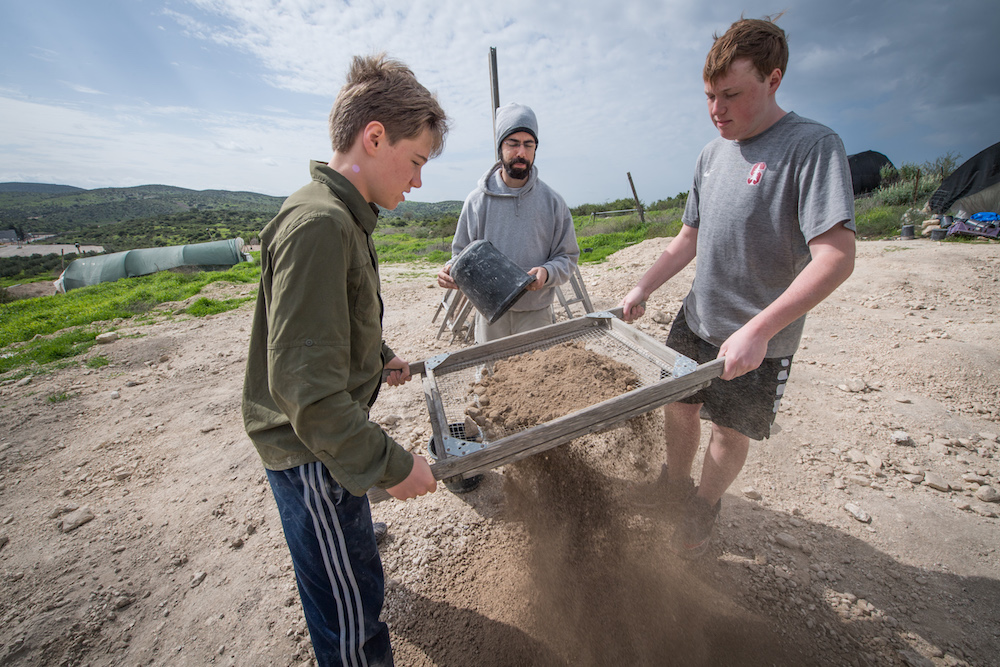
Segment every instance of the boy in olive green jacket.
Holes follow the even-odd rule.
[[[315,653],[320,665],[365,664],[392,665],[388,628],[379,619],[385,587],[366,492],[372,486],[384,487],[394,498],[405,500],[434,491],[437,486],[426,459],[406,451],[368,418],[386,368],[389,385],[399,385],[410,379],[409,365],[390,350],[382,340],[382,311],[377,258],[371,235],[377,223],[377,205],[393,210],[410,190],[421,186],[421,166],[441,152],[448,121],[437,101],[403,63],[382,56],[355,57],[346,84],[335,101],[329,120],[334,157],[327,163],[310,163],[311,182],[289,197],[261,234],[261,274],[243,392],[243,416],[246,430],[261,456],[277,503]]]

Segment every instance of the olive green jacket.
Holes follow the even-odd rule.
[[[377,212],[348,180],[322,162],[310,162],[311,182],[288,198],[261,233],[261,278],[250,341],[242,404],[245,428],[267,469],[282,470],[320,460],[339,484],[354,495],[361,496],[372,486],[391,487],[406,479],[413,465],[412,456],[369,419],[369,410],[378,393],[384,362],[395,356],[382,340],[382,310],[377,258],[371,235],[377,223]]]

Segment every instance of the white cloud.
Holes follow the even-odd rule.
[[[626,170],[631,172],[640,196],[649,202],[688,189],[697,152],[715,133],[706,116],[700,71],[714,32],[722,32],[742,13],[753,18],[775,11],[764,3],[724,0],[709,4],[685,0],[579,0],[571,5],[510,0],[504,3],[463,0],[189,0],[174,2],[156,12],[153,25],[180,46],[162,56],[184,82],[201,83],[219,55],[253,94],[210,100],[195,84],[158,104],[122,103],[122,98],[79,85],[75,92],[89,94],[83,102],[27,98],[27,84],[0,80],[0,112],[7,129],[0,181],[12,173],[42,173],[52,182],[111,185],[159,182],[197,188],[227,188],[287,195],[306,180],[306,160],[329,158],[325,113],[344,80],[351,56],[385,50],[408,63],[427,87],[436,92],[453,122],[445,153],[425,167],[423,188],[413,194],[421,201],[464,198],[493,158],[487,50],[497,47],[501,102],[518,101],[534,106],[540,125],[538,164],[542,176],[573,205],[629,196]],[[925,161],[956,147],[968,157],[992,141],[1000,104],[1000,70],[962,43],[981,41],[996,32],[998,9],[973,0],[814,3],[792,0],[779,23],[789,34],[792,61],[778,98],[782,106],[829,124],[842,135],[849,151],[880,150],[896,161]],[[32,58],[54,58],[56,52],[39,48],[29,51]],[[81,80],[69,71],[51,80]]]
[[[79,93],[91,95],[102,95],[105,94],[101,91],[78,84],[67,82],[62,83],[74,91]]]

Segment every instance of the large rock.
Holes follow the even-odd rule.
[[[1000,492],[991,486],[987,485],[983,485],[977,490],[975,494],[978,499],[984,502],[995,503],[1000,501]]]
[[[64,515],[59,524],[60,530],[65,533],[70,532],[87,523],[95,518],[94,514],[86,505],[68,514]]]

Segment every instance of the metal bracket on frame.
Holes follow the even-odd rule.
[[[429,358],[425,360],[424,365],[425,369],[429,370],[433,370],[447,359],[451,354],[446,352],[434,356]]]
[[[461,457],[476,451],[479,451],[488,447],[488,443],[464,440],[450,436],[443,437],[445,451],[448,456]]]
[[[695,361],[683,355],[677,354],[672,371],[672,377],[677,378],[688,374],[696,370],[697,366]]]

